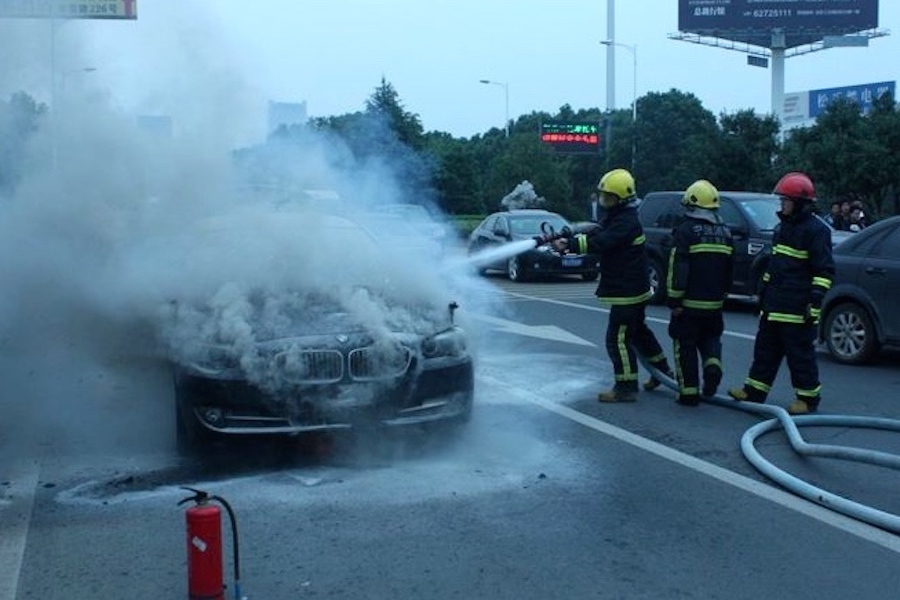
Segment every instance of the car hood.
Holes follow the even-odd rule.
[[[177,363],[190,364],[205,358],[213,347],[217,352],[237,355],[251,351],[301,342],[306,346],[324,346],[345,343],[352,338],[357,345],[375,344],[420,339],[450,328],[452,324],[449,306],[427,303],[406,303],[365,288],[333,290],[333,292],[277,293],[257,291],[246,295],[235,289],[221,293],[206,304],[171,303],[166,316],[165,338],[170,358]]]

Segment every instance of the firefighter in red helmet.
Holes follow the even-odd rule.
[[[815,195],[814,184],[805,173],[792,172],[782,176],[772,192],[781,198],[780,222],[774,233],[772,255],[764,273],[759,298],[761,312],[751,367],[742,387],[729,389],[729,395],[739,401],[765,402],[782,360],[786,358],[796,396],[787,411],[794,415],[815,412],[820,404],[820,385],[814,345],[822,300],[832,283],[834,268],[830,228],[813,214]]]

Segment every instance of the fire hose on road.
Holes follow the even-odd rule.
[[[762,474],[793,493],[810,501],[850,517],[895,533],[900,533],[900,516],[858,503],[815,486],[780,469],[763,457],[756,449],[755,442],[762,436],[779,428],[783,429],[792,448],[802,456],[829,458],[865,463],[900,470],[900,456],[879,451],[835,445],[808,443],[800,434],[799,427],[805,426],[859,428],[900,431],[900,421],[894,419],[840,415],[814,415],[792,416],[782,407],[746,402],[739,402],[720,394],[710,398],[702,398],[703,402],[770,418],[748,429],[742,436],[741,449],[746,459]],[[652,366],[638,354],[644,367],[667,387],[677,393],[677,383]]]
[[[806,415],[793,417],[783,408],[770,405],[736,401],[721,395],[710,398],[703,398],[704,402],[771,418],[748,429],[741,438],[741,449],[746,459],[762,474],[793,493],[810,501],[855,519],[900,534],[900,516],[864,505],[819,488],[788,473],[768,461],[756,450],[755,443],[760,437],[779,428],[783,429],[792,448],[800,455],[860,462],[900,470],[900,456],[872,450],[834,445],[808,443],[798,431],[803,426],[865,428],[900,432],[900,421],[894,419],[840,415]],[[545,222],[541,228],[543,235],[530,240],[512,243],[490,251],[492,258],[515,255],[525,249],[577,233],[568,228],[556,231]],[[649,364],[640,354],[636,352],[644,367],[670,389],[677,393],[677,383],[672,379]],[[475,262],[484,257],[474,256],[468,260]]]

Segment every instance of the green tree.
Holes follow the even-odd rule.
[[[366,113],[383,118],[401,143],[418,150],[423,148],[424,144],[423,135],[423,128],[419,115],[405,110],[398,93],[393,86],[382,77],[380,84],[365,103]]]
[[[856,102],[845,100],[838,100],[830,103],[826,112],[819,116],[814,126],[792,131],[783,145],[781,154],[777,162],[780,172],[797,170],[807,172],[817,185],[817,195],[821,203],[825,205],[830,199],[846,197],[849,193],[869,202],[874,201],[874,192],[868,179],[870,167],[862,159],[867,156],[870,160],[880,153],[868,141],[869,127]]]
[[[46,105],[37,102],[29,95],[23,92],[19,92],[12,95],[8,102],[0,102],[0,194],[11,194],[22,177],[27,144],[32,135],[38,130],[42,119],[47,111]]]
[[[731,114],[724,114],[719,117],[720,131],[708,177],[721,190],[732,190],[768,191],[775,184],[772,168],[772,161],[778,150],[779,122],[774,116],[757,116],[753,110],[744,110]]]
[[[635,175],[639,193],[670,189],[681,190],[698,178],[705,178],[710,165],[715,161],[715,144],[719,134],[717,120],[711,112],[704,108],[698,98],[692,94],[673,89],[665,93],[650,93],[638,99],[636,127],[637,131],[636,144],[637,151]],[[628,167],[627,163],[613,166]]]

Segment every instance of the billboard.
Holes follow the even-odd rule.
[[[679,0],[679,31],[770,48],[773,29],[781,29],[785,35],[785,47],[790,48],[819,41],[824,37],[854,33],[878,27],[878,0]]]
[[[849,99],[857,102],[863,114],[869,113],[875,100],[887,92],[895,98],[896,82],[891,81],[805,91],[785,94],[783,107],[782,122],[785,129],[813,125],[817,117],[825,111],[829,103],[837,99]]]
[[[71,19],[137,19],[137,0],[0,0],[0,18]]]
[[[552,121],[541,123],[541,141],[551,146],[557,151],[567,153],[589,153],[596,154],[600,152],[601,147],[600,124],[595,122],[567,122]]]

